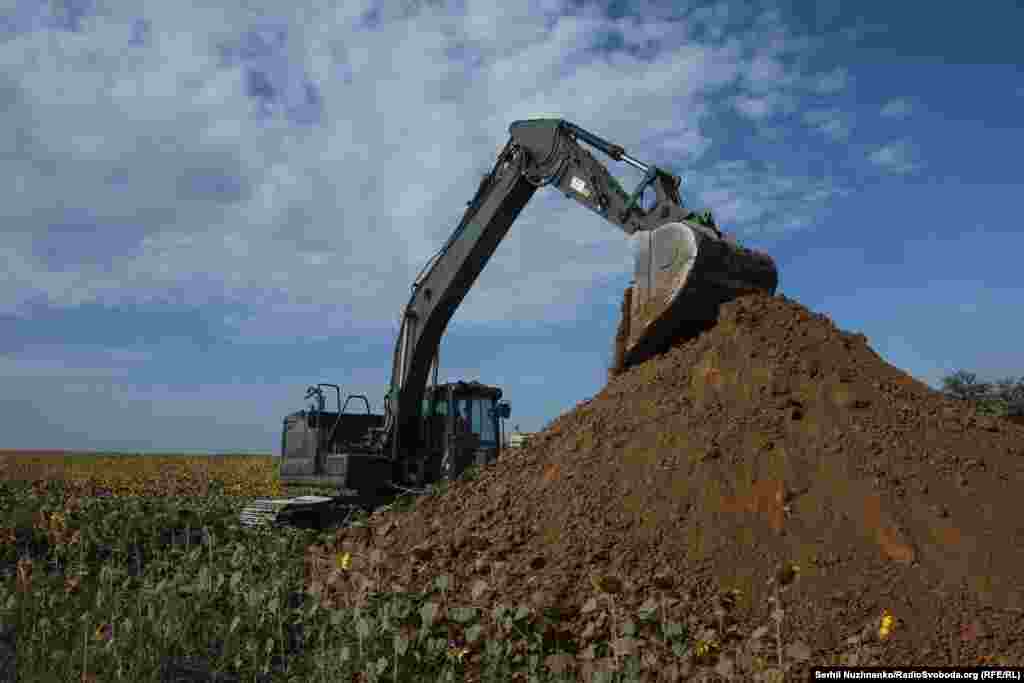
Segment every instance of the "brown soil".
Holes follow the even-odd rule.
[[[881,359],[862,336],[838,330],[829,319],[785,298],[751,294],[723,306],[717,326],[697,338],[613,378],[599,394],[556,420],[522,451],[509,451],[475,480],[459,481],[442,494],[421,499],[411,511],[377,513],[363,532],[340,530],[334,549],[350,549],[357,559],[375,546],[383,584],[418,591],[434,576],[449,572],[460,595],[477,579],[488,583],[477,604],[558,606],[581,647],[595,614],[582,608],[595,594],[594,575],[622,580],[615,605],[631,615],[648,597],[673,595],[697,618],[715,627],[713,596],[739,589],[732,618],[740,638],[770,621],[773,576],[792,562],[801,569],[784,596],[783,641],[805,643],[804,665],[840,662],[850,643],[887,610],[897,619],[892,636],[868,648],[872,664],[973,665],[994,654],[1017,666],[1024,664],[1024,537],[1024,426],[978,414],[972,407],[939,394]]]

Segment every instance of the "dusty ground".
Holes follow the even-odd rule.
[[[794,562],[801,570],[785,598],[784,639],[809,645],[809,663],[833,662],[851,647],[845,642],[887,609],[897,620],[891,637],[872,654],[879,664],[973,664],[994,653],[1017,665],[1024,664],[1024,529],[1024,426],[979,415],[970,407],[943,396],[883,361],[860,335],[842,332],[827,319],[784,297],[752,295],[724,306],[717,326],[701,336],[611,380],[599,394],[558,419],[523,451],[511,452],[473,481],[458,482],[442,495],[423,499],[412,511],[376,514],[364,535],[341,531],[335,548],[351,548],[357,558],[371,546],[381,551],[380,579],[417,591],[429,577],[448,572],[459,587],[486,580],[481,602],[561,606],[569,631],[582,640],[591,617],[579,610],[594,596],[593,574],[622,580],[618,603],[627,612],[651,596],[669,594],[710,614],[713,594],[739,589],[734,615],[740,636],[770,622],[770,583],[778,568]]]

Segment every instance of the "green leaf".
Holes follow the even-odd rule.
[[[211,585],[209,568],[205,565],[200,568],[198,577],[197,582],[203,589],[207,589]]]
[[[483,629],[480,624],[475,624],[466,630],[466,638],[469,643],[475,643],[480,637],[482,633]]]
[[[477,614],[477,609],[470,607],[457,607],[449,609],[449,614],[455,622],[466,624],[475,618]]]
[[[638,610],[638,617],[644,621],[650,621],[656,617],[658,606],[656,601],[652,598],[648,598],[640,607]]]
[[[419,613],[425,627],[429,629],[434,624],[439,607],[438,603],[432,602],[428,602],[421,606]]]
[[[371,625],[368,619],[364,618],[358,618],[356,622],[356,628],[357,634],[361,639],[365,639],[369,637],[371,630]]]

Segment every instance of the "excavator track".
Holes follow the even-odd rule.
[[[384,496],[372,494],[365,494],[352,490],[343,489],[332,497],[312,495],[301,496],[285,499],[261,499],[253,500],[243,508],[239,515],[239,521],[243,527],[256,528],[283,525],[324,529],[344,523],[360,510],[371,510],[392,500],[394,496]]]

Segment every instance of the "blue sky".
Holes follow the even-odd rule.
[[[7,1],[0,12],[1,164],[9,186],[0,210],[0,447],[212,452],[276,450],[282,415],[302,407],[305,386],[323,380],[369,396],[380,410],[399,314],[414,275],[453,229],[516,118],[559,115],[683,175],[686,205],[712,209],[723,227],[777,259],[782,293],[864,335],[885,359],[927,383],[961,367],[990,378],[1024,374],[1019,198],[1024,182],[1024,66],[1018,38],[1024,11],[994,0],[967,9],[948,3],[584,3],[553,0],[523,3],[218,2]],[[534,431],[604,385],[621,292],[631,279],[632,245],[616,228],[548,189],[527,207],[452,321],[442,348],[442,378],[478,379],[505,387],[515,423]],[[608,161],[628,186],[638,177]]]

